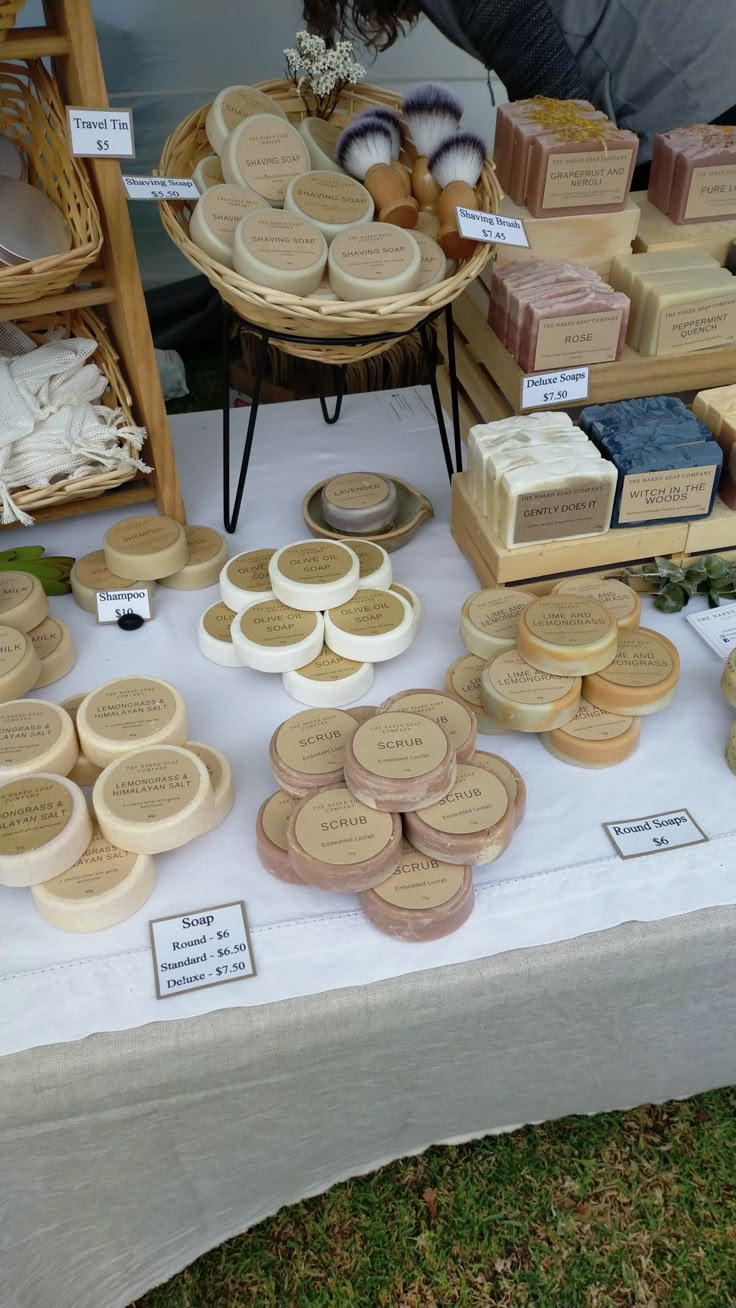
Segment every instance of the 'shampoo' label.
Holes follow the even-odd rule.
[[[107,567],[103,550],[93,552],[77,561],[75,568],[76,575],[80,583],[95,590],[107,590],[128,589],[136,585],[135,581],[121,578]]]
[[[393,833],[393,820],[391,814],[376,812],[358,800],[345,787],[335,787],[322,792],[308,801],[297,816],[295,824],[296,839],[305,852],[320,861],[334,866],[358,864],[379,855],[390,841]]]
[[[177,523],[164,517],[153,515],[142,515],[138,517],[127,519],[111,527],[106,534],[106,541],[112,550],[126,555],[151,553],[167,549],[179,539],[179,527]]]
[[[57,781],[36,777],[29,777],[6,783],[0,789],[0,851],[4,854],[19,854],[40,848],[58,836],[68,824],[73,811],[73,802],[69,791]]]
[[[356,761],[368,771],[382,777],[400,779],[419,777],[433,771],[442,764],[447,755],[449,743],[447,735],[435,722],[410,713],[400,712],[388,712],[371,719],[359,728],[353,740],[353,751]]]

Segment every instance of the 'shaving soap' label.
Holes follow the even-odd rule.
[[[611,149],[553,153],[548,158],[542,202],[542,209],[574,208],[581,207],[592,208],[621,204],[625,200],[632,157],[631,149]]]
[[[553,538],[560,539],[572,536],[602,532],[607,529],[610,519],[611,494],[610,485],[592,480],[588,484],[524,493],[518,496],[513,537],[513,544],[526,544]]]
[[[697,167],[693,169],[684,215],[686,221],[696,219],[715,219],[731,217],[736,213],[736,163]]]
[[[235,229],[240,220],[255,209],[264,208],[265,200],[254,192],[249,192],[241,186],[224,184],[219,184],[205,192],[197,202],[197,207],[201,207],[208,224],[226,244],[232,246]]]
[[[103,779],[102,798],[117,817],[134,822],[153,822],[176,816],[196,798],[202,781],[200,772],[194,761],[163,746],[128,755]]]
[[[407,712],[388,712],[370,720],[359,727],[353,739],[353,751],[356,761],[368,771],[382,777],[401,779],[419,777],[433,771],[442,764],[448,753],[449,742],[446,733],[433,721]]]
[[[704,296],[702,300],[664,309],[661,313],[656,355],[680,354],[717,346],[732,345],[736,339],[736,292],[716,297]]]
[[[59,738],[63,719],[57,711],[40,701],[22,700],[0,706],[0,763],[5,767],[21,766],[29,760],[39,756],[54,745]]]
[[[336,710],[308,710],[297,714],[282,725],[277,734],[275,745],[276,753],[286,766],[311,775],[319,775],[336,771],[343,768],[345,745],[357,728],[357,723],[346,713]]]
[[[353,509],[371,508],[381,503],[389,497],[389,485],[381,476],[357,473],[340,475],[327,483],[323,490],[324,498],[337,507]]]
[[[290,178],[309,171],[310,165],[307,148],[299,134],[286,119],[280,120],[270,117],[253,117],[243,128],[237,144],[237,164],[243,178],[261,195],[270,201],[279,204],[283,201]],[[277,265],[284,267],[306,267],[305,263]],[[315,239],[316,248],[321,250],[321,243]],[[259,247],[259,257],[264,257]]]
[[[206,611],[203,618],[203,624],[205,631],[216,639],[226,643],[232,643],[231,629],[232,623],[236,615],[231,609],[222,602],[218,602]]]
[[[6,783],[0,791],[1,806],[0,827],[0,851],[4,854],[20,854],[37,849],[55,839],[66,827],[72,815],[73,805],[72,797],[68,790],[57,781],[44,778],[30,777]]]
[[[322,792],[307,802],[297,816],[295,823],[295,836],[302,849],[308,854],[322,862],[335,866],[359,864],[379,855],[390,841],[393,833],[393,820],[391,814],[376,812],[358,800],[344,787],[336,787]]]
[[[624,525],[705,514],[709,512],[715,477],[718,470],[714,464],[702,466],[631,474],[624,476],[618,514],[618,525]]]
[[[448,736],[456,749],[466,744],[473,728],[473,723],[467,710],[447,695],[419,692],[394,699],[389,711],[405,711],[429,718],[436,722]]]
[[[618,347],[622,317],[622,309],[616,311],[545,318],[539,321],[534,364],[534,369],[540,369],[606,362],[615,360]]]
[[[285,852],[288,848],[287,831],[290,818],[300,800],[280,790],[270,798],[265,807],[262,814],[262,824],[266,837],[279,848]]]
[[[323,241],[321,234],[304,219],[297,215],[270,209],[253,215],[243,233],[244,245],[263,263],[272,268],[300,270],[312,267],[322,255]]]
[[[344,604],[329,611],[329,616],[334,626],[340,630],[351,634],[380,635],[394,631],[406,620],[406,610],[400,599],[388,591],[369,589],[357,592],[355,597]]]
[[[531,666],[514,650],[509,650],[496,657],[488,667],[487,675],[493,687],[506,698],[521,703],[538,705],[552,703],[567,696],[573,687],[574,679],[546,673]]]
[[[61,899],[70,900],[89,899],[113,890],[124,881],[133,869],[139,856],[119,848],[110,843],[95,823],[89,845],[78,861],[70,868],[45,886],[46,891]]]
[[[457,769],[456,782],[446,797],[427,808],[420,810],[419,815],[424,822],[435,830],[452,834],[466,834],[489,830],[501,820],[507,811],[509,802],[507,790],[498,778],[482,768],[460,764]]]
[[[332,257],[339,268],[362,279],[377,280],[395,277],[410,267],[415,248],[398,227],[392,227],[389,232],[380,227],[376,230],[376,224],[367,225],[339,234],[331,247]]]
[[[318,584],[340,580],[346,577],[354,566],[351,554],[342,546],[323,541],[297,543],[281,551],[278,562],[278,570],[286,579],[304,583]]]
[[[247,639],[259,645],[275,648],[288,646],[300,643],[313,633],[317,624],[316,613],[291,608],[275,600],[267,600],[253,605],[242,614],[240,621],[240,629]]]
[[[308,172],[294,183],[291,192],[293,200],[308,218],[331,224],[346,224],[366,219],[370,211],[370,197],[363,186],[352,178],[332,171]]]
[[[657,685],[671,675],[674,669],[674,661],[668,645],[657,633],[641,629],[636,631],[619,631],[616,658],[605,668],[598,672],[596,676],[620,686],[645,687]]]
[[[176,916],[153,920],[149,924],[157,998],[164,999],[175,994],[256,976],[256,971],[244,902],[240,902],[195,910]]]
[[[412,910],[429,909],[439,907],[454,898],[462,889],[466,874],[464,867],[449,864],[420,853],[405,839],[402,843],[401,861],[395,873],[374,889],[374,893],[391,905]]]
[[[276,551],[272,549],[261,549],[248,552],[233,559],[227,566],[226,576],[232,585],[241,589],[255,592],[270,590],[270,581],[268,569],[269,562]]]

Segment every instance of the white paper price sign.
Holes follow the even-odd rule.
[[[129,199],[136,200],[152,200],[156,201],[186,199],[198,199],[200,194],[194,182],[189,178],[174,178],[142,177],[123,175],[122,180]]]
[[[521,409],[527,409],[553,406],[559,404],[570,405],[579,403],[587,399],[589,387],[589,367],[579,367],[523,376],[521,392]]]
[[[96,109],[84,107],[66,106],[71,153],[77,157],[133,158],[135,154],[131,109],[107,108]]]
[[[157,997],[161,999],[183,992],[248,978],[256,975],[244,902],[238,902],[197,910],[180,915],[153,920],[149,924]]]
[[[96,592],[97,618],[98,623],[107,623],[116,622],[122,617],[128,614],[137,614],[146,620],[151,618],[149,591],[145,587],[140,589],[131,588],[117,591],[100,591]]]
[[[510,246],[529,248],[530,244],[524,224],[521,220],[487,212],[470,210],[457,206],[458,229],[463,236],[483,242],[500,243]]]
[[[708,838],[685,808],[664,813],[603,824],[605,830],[620,856],[625,859],[663,852],[677,848],[707,842]]]

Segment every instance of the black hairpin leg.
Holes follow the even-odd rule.
[[[324,376],[324,365],[315,362],[315,369],[318,395],[324,421],[328,425],[334,425],[339,420],[345,393],[345,365],[337,365],[337,375],[335,404],[331,416],[328,410],[323,384]]]
[[[229,385],[229,340],[231,316],[228,306],[224,306],[223,349],[223,519],[226,532],[233,533],[237,527],[251,454],[268,354],[269,334],[266,330],[259,330],[260,341],[257,353],[253,393],[249,414],[245,443],[232,509],[230,505],[230,408]]]
[[[436,381],[437,345],[435,335],[426,321],[419,326],[420,336],[424,352],[428,379],[432,395],[448,477],[451,481],[454,472],[451,454],[441,401]]]
[[[445,309],[445,321],[447,345],[447,363],[450,385],[451,411],[454,433],[455,457],[456,471],[462,472],[462,444],[460,426],[454,330],[454,322],[452,308],[452,304],[448,303]]]

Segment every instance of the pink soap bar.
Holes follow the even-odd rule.
[[[384,812],[409,812],[436,802],[444,797],[455,783],[457,768],[456,751],[447,733],[433,719],[404,711],[391,710],[379,714],[360,725],[346,745],[344,764],[345,782],[354,795],[369,807]]]
[[[429,717],[445,731],[455,748],[458,764],[468,762],[475,750],[477,731],[477,718],[453,697],[444,692],[433,689],[414,689],[394,694],[377,709],[378,714],[398,710]]]
[[[461,865],[485,864],[496,861],[510,845],[515,830],[514,809],[502,780],[485,768],[479,768],[471,763],[458,765],[456,784],[442,801],[424,809],[404,815],[404,829],[408,838],[419,851],[438,860]]]
[[[513,808],[515,829],[519,828],[524,818],[526,810],[526,784],[521,774],[515,766],[502,757],[486,751],[475,751],[471,761],[475,766],[485,768],[500,779],[506,788],[509,800]]]
[[[297,798],[282,791],[277,791],[262,802],[258,812],[256,822],[256,837],[258,856],[264,868],[276,878],[291,884],[305,884],[293,868],[289,856],[287,835],[288,823],[292,813],[299,803]]]
[[[548,217],[590,213],[618,212],[625,206],[638,151],[638,137],[630,131],[617,129],[611,125],[605,129],[605,146],[596,139],[569,140],[552,133],[534,138],[531,143],[526,190],[526,204],[533,217]]]
[[[304,798],[293,811],[289,820],[287,835],[290,863],[302,881],[319,888],[341,892],[363,891],[380,884],[393,874],[399,864],[402,846],[402,822],[397,814],[378,812],[362,803],[344,785],[324,788]]]
[[[515,203],[528,206],[529,185],[532,160],[532,145],[535,140],[546,139],[549,134],[545,124],[538,122],[521,120],[514,123],[512,154],[512,164],[510,194]],[[574,105],[580,110],[580,120],[586,123],[590,122],[609,123],[606,115],[584,101],[567,102]]]
[[[575,294],[555,298],[549,297],[540,304],[527,306],[524,314],[520,346],[516,356],[524,372],[531,372],[547,364],[537,362],[537,348],[540,326],[543,320],[562,318],[569,320],[567,335],[576,336],[576,319],[598,315],[622,314],[616,340],[612,347],[592,357],[590,353],[591,346],[583,339],[570,343],[569,354],[563,366],[571,367],[597,362],[608,362],[621,357],[625,340],[630,303],[626,296],[609,288],[591,289],[583,287]],[[577,334],[584,337],[591,333],[581,330]]]
[[[669,202],[668,215],[675,224],[715,221],[736,218],[736,127],[705,127],[700,145],[687,146],[677,151]]]
[[[469,917],[474,905],[474,892],[471,867],[448,864],[423,854],[404,838],[398,867],[392,876],[382,884],[361,894],[360,901],[366,916],[381,932],[406,942],[432,941],[447,935],[460,927]]]

